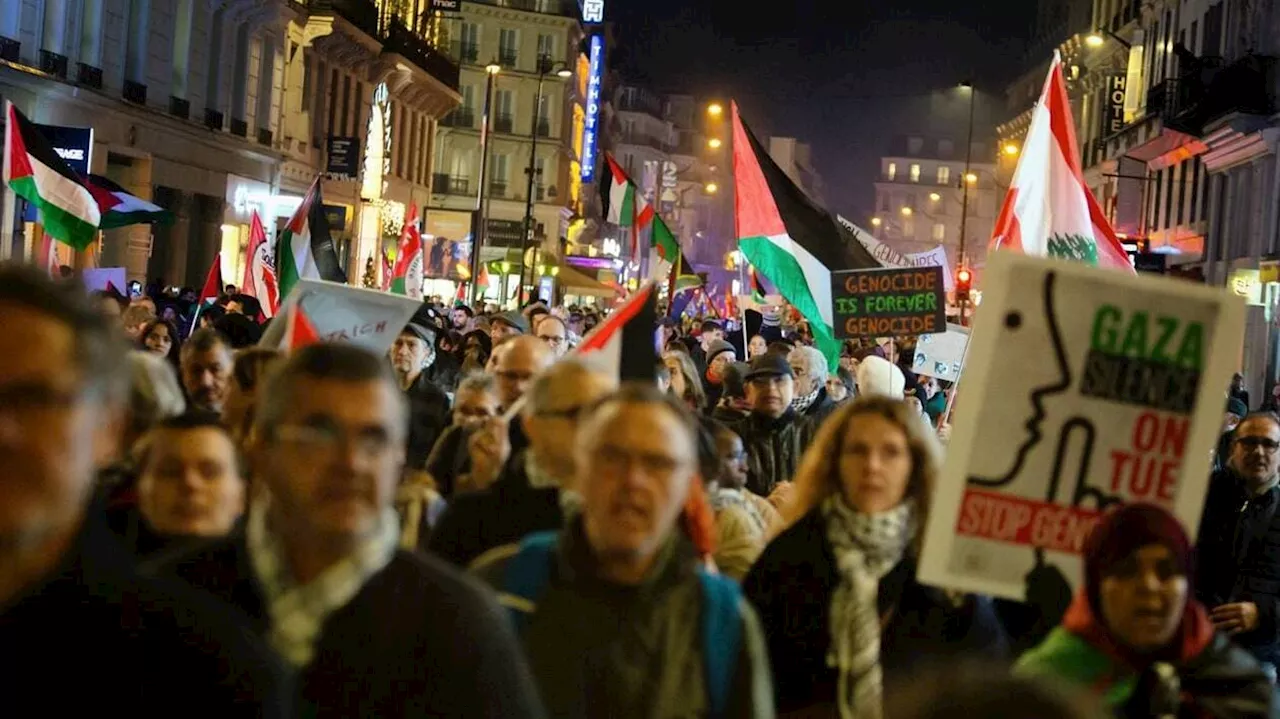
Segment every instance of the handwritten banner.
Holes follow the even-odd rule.
[[[946,460],[930,514],[918,575],[923,584],[1023,600],[1029,571],[1054,571],[1078,587],[1082,574],[1080,552],[1089,529],[1107,507],[1135,501],[1154,503],[1171,511],[1193,532],[1198,523],[1209,476],[1208,459],[1220,436],[1224,392],[1234,371],[1243,334],[1245,303],[1227,290],[1151,276],[1130,275],[999,251],[987,265],[987,292],[973,327]]]
[[[421,305],[420,301],[403,296],[318,280],[301,280],[283,303],[276,317],[286,317],[288,309],[295,305],[301,306],[323,341],[350,342],[380,354],[389,350],[397,336]],[[260,346],[279,347],[284,338],[285,321],[271,322],[260,341]]]
[[[911,336],[946,332],[944,270],[935,267],[840,271],[832,273],[835,336],[840,338]]]

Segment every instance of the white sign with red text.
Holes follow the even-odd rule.
[[[1115,504],[1138,501],[1160,504],[1180,518],[1191,535],[1196,531],[1222,421],[1224,399],[1243,338],[1244,303],[1225,290],[1174,279],[1121,274],[1074,263],[996,252],[986,267],[985,297],[973,327],[945,465],[932,503],[919,570],[921,583],[1023,600],[1027,575],[1034,569],[1057,569],[1074,587],[1080,584],[1082,544],[1103,510]]]
[[[326,281],[304,279],[298,283],[282,305],[276,317],[284,317],[287,309],[299,304],[322,341],[344,341],[359,345],[379,354],[387,352],[397,336],[421,305],[420,301],[408,297]],[[284,339],[286,322],[272,322],[260,341],[260,346],[279,347]]]

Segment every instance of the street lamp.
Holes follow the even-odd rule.
[[[714,194],[718,192],[718,184],[714,182],[710,182],[705,185],[704,189],[707,194]]]
[[[714,117],[718,117],[722,115],[723,111],[723,105],[714,102],[708,105],[707,110],[708,115]]]
[[[938,202],[941,198],[939,193],[934,192],[929,194],[929,199],[933,202]]]
[[[912,216],[913,212],[912,208],[907,206],[903,206],[900,211],[900,212],[904,217],[908,217]]]
[[[966,81],[960,87],[968,89],[969,97],[969,110],[964,177],[962,185],[962,214],[959,229],[960,233],[958,250],[960,267],[968,267],[966,253],[967,212],[969,187],[976,182],[977,178],[971,171],[971,167],[976,93],[976,89],[972,82]],[[964,326],[968,299],[963,297],[958,300],[960,315],[960,323]]]
[[[481,258],[481,253],[487,232],[488,207],[486,203],[489,153],[490,148],[489,139],[492,132],[492,103],[497,77],[502,68],[494,59],[485,68],[487,75],[486,91],[480,143],[481,165],[474,213],[473,244],[471,258],[471,302],[474,306],[479,294],[478,280]]]
[[[526,171],[528,175],[526,191],[526,203],[524,223],[524,235],[522,239],[520,259],[520,278],[517,293],[517,304],[523,300],[525,283],[525,255],[534,235],[534,195],[539,128],[539,124],[543,102],[543,84],[548,73],[562,79],[571,77],[572,73],[564,63],[552,63],[549,57],[541,56],[538,60],[538,80],[533,117],[531,123],[531,147],[529,165]],[[530,267],[530,285],[533,281],[532,272],[534,268]]]
[[[709,148],[714,150],[719,149],[722,145],[722,141],[718,138],[712,138],[708,140],[708,144]]]
[[[871,224],[875,227],[880,227],[882,224],[882,220],[879,216],[871,218]]]
[[[974,184],[977,182],[978,178],[976,174],[970,172],[965,174],[965,180],[967,184]]]
[[[1105,43],[1105,39],[1100,35],[1096,33],[1092,33],[1085,37],[1085,42],[1088,47],[1095,48],[1101,47]]]
[[[1005,155],[1012,156],[1016,156],[1019,152],[1019,148],[1016,144],[1012,143],[1008,143],[1003,146],[1003,151]]]

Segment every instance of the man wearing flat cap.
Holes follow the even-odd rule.
[[[402,390],[406,393],[410,407],[410,420],[406,451],[406,466],[411,469],[422,468],[436,440],[447,424],[450,401],[445,389],[440,386],[441,381],[456,385],[458,372],[455,366],[451,372],[444,365],[450,358],[435,351],[436,330],[425,315],[417,313],[401,331],[389,351],[389,356]]]

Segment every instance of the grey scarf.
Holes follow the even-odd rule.
[[[824,388],[819,384],[813,391],[806,395],[802,396],[798,396],[793,399],[792,408],[799,414],[803,414],[816,400],[820,391]]]
[[[917,531],[915,502],[909,499],[892,510],[874,515],[862,514],[849,507],[838,493],[825,500],[821,507],[828,537],[834,549],[840,581],[832,597],[830,626],[833,640],[826,661],[839,672],[837,703],[841,719],[880,719],[883,711],[883,686],[880,662],[881,622],[877,604],[879,581],[898,564]]]

